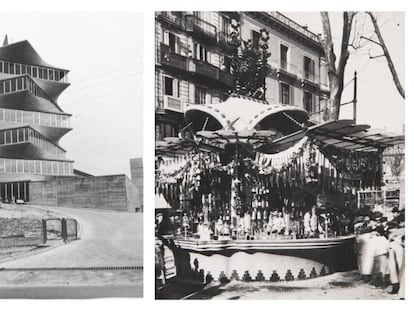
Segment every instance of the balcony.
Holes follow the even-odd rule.
[[[291,64],[284,60],[281,60],[280,65],[276,70],[276,71],[278,78],[285,77],[283,78],[295,79],[297,78],[296,74],[294,72],[296,71],[294,70],[295,66]]]
[[[185,16],[185,27],[186,31],[193,33],[193,36],[202,39],[209,41],[212,43],[215,43],[217,39],[217,34],[216,27],[213,25],[209,23],[194,15],[189,15]]]
[[[223,48],[228,50],[232,50],[234,47],[231,43],[231,34],[230,34],[223,32],[219,32],[218,37],[218,45]]]
[[[304,73],[303,79],[301,80],[302,86],[306,86],[319,89],[319,84],[318,77],[313,73],[305,70]]]
[[[234,78],[230,73],[225,71],[219,70],[219,80],[230,88],[233,88],[234,84]]]
[[[278,21],[283,24],[294,30],[304,36],[314,41],[319,43],[319,36],[310,31],[305,27],[302,26],[278,12],[274,11],[270,11],[265,13],[271,16]]]
[[[183,17],[182,12],[181,12],[162,11],[157,13],[157,19],[160,20],[161,20],[173,26],[176,26],[180,28],[184,28],[184,21]]]
[[[171,51],[170,47],[166,45],[161,43],[160,45],[161,49],[161,56],[160,63],[166,66],[167,66],[180,70],[186,71],[188,70],[187,57],[176,53]]]
[[[173,112],[183,113],[184,111],[184,102],[180,99],[172,96],[166,95],[164,95],[163,102],[163,108],[166,110],[175,111]]]
[[[215,66],[205,62],[195,60],[195,70],[196,74],[201,75],[201,76],[213,79],[219,79],[219,68]]]

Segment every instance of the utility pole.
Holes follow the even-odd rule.
[[[354,124],[356,124],[357,110],[357,71],[354,71],[354,77],[353,79],[354,83],[354,87],[353,100],[351,101],[340,104],[340,106],[343,106],[348,104],[353,103],[353,120]]]

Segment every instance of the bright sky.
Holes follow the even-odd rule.
[[[142,13],[69,13],[0,13],[0,27],[1,45],[6,32],[11,43],[27,39],[46,62],[54,66],[70,70],[69,79],[71,84],[58,99],[58,103],[64,111],[72,114],[72,131],[62,138],[60,145],[67,150],[67,158],[75,160],[75,168],[95,175],[126,174],[130,176],[129,159],[142,156],[142,54],[142,28]]]
[[[353,77],[355,69],[358,75],[357,100],[357,123],[367,123],[373,128],[380,128],[390,132],[401,133],[405,118],[405,107],[404,100],[399,94],[392,79],[385,57],[369,59],[369,54],[372,56],[383,55],[382,50],[372,42],[357,52],[353,51],[348,61],[344,81],[346,85]],[[381,30],[397,71],[401,82],[404,87],[405,75],[405,19],[404,13],[390,12],[375,13]],[[322,33],[322,26],[319,12],[281,12],[301,25],[308,25],[309,30],[317,34]],[[334,47],[338,58],[342,31],[342,13],[330,12],[332,33],[335,45]],[[363,13],[357,14],[358,26],[364,25],[364,31],[359,34],[377,41],[369,16]],[[350,102],[353,97],[353,84],[352,82],[345,88],[342,98],[342,102]],[[341,107],[340,118],[353,118],[352,104]]]

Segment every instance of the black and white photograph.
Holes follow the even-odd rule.
[[[160,11],[155,11],[155,134],[155,212],[155,299],[197,299],[240,300],[259,299],[320,300],[324,299],[405,300],[405,13],[398,11],[314,11],[310,12],[258,11]]]
[[[143,296],[143,212],[142,81],[142,62],[143,14],[138,12],[0,12],[0,268],[0,298],[37,299],[73,299],[115,297],[128,297],[137,298]]]

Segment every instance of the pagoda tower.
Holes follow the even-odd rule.
[[[30,182],[51,180],[61,176],[73,176],[73,161],[66,158],[66,152],[59,144],[59,140],[71,130],[70,115],[62,110],[57,103],[58,96],[69,86],[68,79],[68,70],[55,67],[45,62],[27,40],[9,44],[7,35],[0,49],[0,197],[3,202],[10,202],[19,199],[30,202]]]

